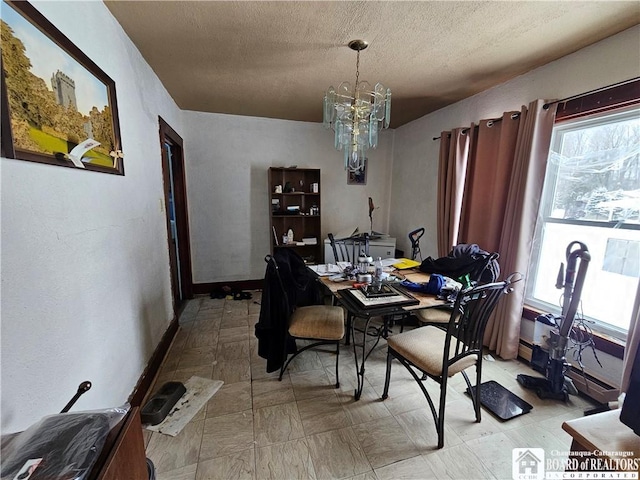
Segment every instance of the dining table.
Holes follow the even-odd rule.
[[[415,269],[389,272],[388,277],[393,280],[383,281],[382,285],[387,288],[387,295],[367,297],[366,291],[370,286],[364,287],[355,280],[342,279],[337,275],[323,275],[323,269],[316,269],[317,278],[322,285],[347,312],[345,345],[353,345],[357,384],[354,394],[355,401],[360,399],[364,386],[366,360],[379,343],[381,338],[386,338],[391,332],[391,324],[397,320],[402,321],[412,313],[418,310],[449,305],[447,300],[432,294],[408,290],[401,282],[405,279],[415,284],[427,284],[431,275]],[[373,319],[382,317],[382,325],[372,325]],[[361,333],[361,340],[356,342],[356,333]],[[325,271],[332,271],[332,266],[325,266]]]

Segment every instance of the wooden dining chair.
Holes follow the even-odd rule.
[[[289,297],[281,269],[273,255],[268,255],[264,258],[267,263],[268,273],[276,280],[270,301],[282,302],[283,312],[288,313],[286,320],[287,329],[284,343],[283,362],[280,369],[279,380],[282,380],[285,371],[292,360],[306,350],[323,345],[335,345],[336,353],[336,382],[335,387],[339,389],[339,358],[340,342],[345,335],[344,316],[344,310],[340,306],[318,305],[313,305],[296,307]],[[291,341],[308,340],[313,342],[301,348],[294,347],[293,355],[289,357]]]
[[[512,290],[511,285],[522,277],[517,273],[508,277],[505,281],[475,286],[460,292],[445,330],[434,326],[426,326],[388,337],[387,365],[384,389],[382,399],[388,398],[391,372],[391,362],[395,357],[407,369],[418,384],[428,402],[435,423],[438,436],[438,448],[444,447],[444,426],[447,384],[448,378],[458,373],[462,374],[470,392],[477,422],[481,422],[480,399],[482,364],[482,343],[486,325],[500,298]],[[437,410],[423,383],[423,375],[436,381],[440,386],[440,396]],[[465,370],[473,366],[476,370],[474,390]]]

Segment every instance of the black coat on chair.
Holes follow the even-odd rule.
[[[313,275],[299,255],[291,249],[276,249],[273,256],[278,266],[282,280],[291,304],[291,311],[287,311],[287,300],[282,296],[276,283],[278,281],[274,267],[268,262],[264,279],[259,320],[255,327],[255,334],[258,339],[258,355],[267,360],[267,373],[279,370],[286,360],[284,353],[284,341],[288,342],[287,353],[294,353],[296,349],[295,341],[287,336],[288,320],[295,307],[318,304],[322,304],[322,297],[319,287]]]

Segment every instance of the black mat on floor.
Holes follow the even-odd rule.
[[[480,395],[481,405],[483,406],[493,414],[502,420],[507,420],[529,412],[534,407],[495,381],[488,381],[481,384]],[[470,394],[469,387],[465,393]],[[475,392],[475,387],[472,388]]]

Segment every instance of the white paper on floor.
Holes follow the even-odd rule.
[[[152,431],[162,433],[171,436],[176,436],[189,422],[222,386],[224,382],[219,380],[213,380],[194,376],[187,380],[184,384],[186,392],[178,401],[162,422],[156,425],[146,425],[145,428]]]

